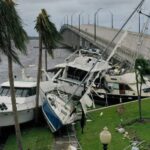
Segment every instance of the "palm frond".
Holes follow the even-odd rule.
[[[61,37],[55,26],[55,24],[51,22],[47,13],[45,9],[42,9],[40,14],[38,16],[36,22],[35,29],[38,30],[36,31],[40,33],[42,37],[42,41],[46,48],[49,54],[53,57],[53,54],[52,49],[56,48],[57,41],[58,42],[61,38]]]
[[[16,4],[11,0],[1,0],[0,3],[0,30],[4,31],[1,33],[0,34],[0,44],[1,52],[4,49],[8,49],[5,47],[8,47],[6,40],[12,40],[14,44],[15,47],[24,54],[26,54],[26,43],[28,40],[27,34],[26,33],[22,26],[22,22],[21,19],[18,14],[15,8]],[[17,60],[15,57],[16,54],[12,56],[14,56],[14,60]],[[17,62],[19,61],[15,61]],[[11,52],[11,49],[10,50]]]

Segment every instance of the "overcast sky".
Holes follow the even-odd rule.
[[[42,8],[45,8],[50,16],[51,16],[51,20],[55,23],[59,30],[60,26],[64,23],[64,17],[67,18],[67,15],[70,23],[70,18],[73,13],[73,23],[77,25],[78,21],[78,16],[82,11],[82,21],[87,24],[88,20],[87,17],[89,13],[90,17],[90,21],[91,25],[93,22],[93,18],[95,11],[99,8],[103,8],[103,10],[99,11],[98,15],[99,19],[99,24],[103,26],[108,26],[109,28],[111,24],[110,21],[110,15],[109,11],[113,12],[114,18],[114,27],[119,28],[124,22],[141,0],[15,0],[15,1],[18,5],[17,4],[17,9],[22,19],[23,19],[24,27],[27,32],[30,36],[34,36],[38,34],[36,32],[34,29],[35,21],[37,16]],[[133,18],[128,25],[128,29],[129,28],[135,31],[138,31],[138,16],[136,13]],[[150,11],[150,0],[145,0],[145,2],[142,8],[145,13],[149,13]],[[146,19],[145,17],[142,17],[141,21],[142,25]]]

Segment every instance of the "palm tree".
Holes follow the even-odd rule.
[[[60,39],[60,35],[55,26],[49,19],[49,17],[45,9],[42,9],[40,14],[38,16],[36,22],[35,28],[39,34],[39,55],[38,66],[37,81],[36,98],[36,105],[35,118],[36,124],[38,121],[38,116],[39,108],[38,110],[39,104],[39,97],[40,81],[41,75],[42,59],[42,45],[44,44],[45,47],[48,53],[53,57],[52,49],[54,49],[55,48],[57,43]]]
[[[27,35],[22,26],[21,18],[19,16],[15,8],[15,3],[11,0],[1,0],[0,3],[0,45],[0,49],[1,53],[7,56],[8,60],[8,70],[10,86],[10,91],[12,104],[12,108],[14,115],[15,129],[16,133],[16,137],[18,148],[18,150],[22,150],[23,149],[21,139],[21,135],[20,126],[18,120],[17,109],[16,102],[14,85],[13,70],[13,61],[21,65],[17,54],[13,48],[15,47],[17,49],[21,52],[25,54],[26,54],[26,47],[25,42],[27,42]]]
[[[145,83],[144,75],[149,74],[150,74],[150,70],[149,63],[148,61],[142,58],[138,58],[137,60],[136,58],[134,69],[135,69],[136,83],[137,90],[138,96],[139,112],[139,120],[142,121],[142,111],[141,100],[142,84]]]

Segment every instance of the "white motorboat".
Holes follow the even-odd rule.
[[[77,114],[75,112],[75,107],[73,103],[71,102],[67,103],[68,98],[68,94],[61,91],[56,88],[56,89],[49,92],[44,95],[46,95],[44,99],[44,101],[42,107],[42,111],[47,122],[52,132],[54,132],[58,131],[61,127],[72,123],[76,120],[77,120]]]
[[[106,74],[102,77],[98,77],[95,81],[95,85],[91,88],[92,94],[94,98],[94,100],[98,103],[106,105],[116,104],[122,102],[126,102],[134,100],[137,100],[138,98],[136,83],[136,79],[135,74],[134,72],[130,73],[126,73],[118,75]],[[142,98],[150,97],[150,82],[148,78],[146,77],[144,77],[145,81],[142,86],[141,97]]]
[[[28,77],[25,74],[24,69],[22,69],[22,78],[20,79],[16,79],[15,77],[14,84],[16,99],[16,103],[18,115],[19,123],[24,123],[33,120],[34,116],[34,109],[36,105],[36,81],[34,78]],[[14,125],[14,118],[13,114],[11,98],[10,93],[10,85],[8,81],[3,83],[2,83],[0,87],[0,127]],[[42,81],[41,84],[42,87],[45,87],[45,89],[49,89],[50,88],[48,84],[50,83],[50,81],[48,82]],[[42,104],[41,97],[39,97],[39,106],[43,105]],[[46,74],[45,74],[46,76],[48,75]]]
[[[96,76],[100,73],[111,68],[111,67],[108,63],[117,47],[117,45],[114,50],[108,59],[105,61],[101,58],[101,54],[97,53],[90,50],[79,50],[77,51],[68,58],[66,59],[66,63],[58,65],[54,69],[54,70],[58,69],[57,73],[56,73],[52,79],[52,81],[56,83],[56,86],[61,87],[63,94],[58,90],[50,90],[50,92],[44,93],[42,97],[44,101],[42,106],[42,110],[47,122],[50,127],[52,132],[56,132],[57,131],[63,126],[67,124],[69,124],[77,120],[77,114],[76,110],[78,103],[81,107],[80,112],[81,108],[86,115],[87,111],[87,108],[90,107],[94,106],[93,99],[89,97],[91,93],[90,88]],[[77,100],[77,104],[74,103],[73,98],[73,97],[77,96],[82,98]],[[67,96],[70,95],[72,96]]]
[[[65,63],[56,65],[54,69],[51,69],[48,71],[52,71],[54,70],[56,73],[52,79],[53,81],[54,82],[62,86],[63,87],[63,91],[70,94],[74,94],[73,93],[78,86],[78,89],[75,95],[80,97],[82,96],[84,92],[86,87],[88,87],[88,86],[95,77],[97,73],[102,71],[103,70],[111,68],[111,66],[105,61],[101,58],[101,55],[97,49],[97,51],[91,50],[93,49],[87,50],[86,50],[80,49],[82,50],[77,50],[77,51],[67,58]],[[84,83],[81,84],[81,83],[84,79]],[[97,64],[94,66],[95,62]],[[97,63],[97,59],[99,60]],[[78,85],[82,84],[81,85],[81,86]],[[57,72],[55,71],[58,70]]]
[[[32,120],[34,116],[35,101],[36,91],[36,82],[34,81],[14,81],[15,92],[16,96],[16,103],[18,115],[19,123],[24,123]],[[12,107],[12,105],[10,93],[10,86],[9,82],[5,82],[1,84],[0,91],[0,127],[14,125],[14,117]]]

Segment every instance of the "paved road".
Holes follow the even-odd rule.
[[[53,146],[53,150],[67,150],[69,145],[71,144],[71,145],[75,147],[79,147],[77,138],[76,137],[75,129],[74,126],[71,125],[71,126],[64,127],[61,131],[56,134],[55,135],[55,141]]]

